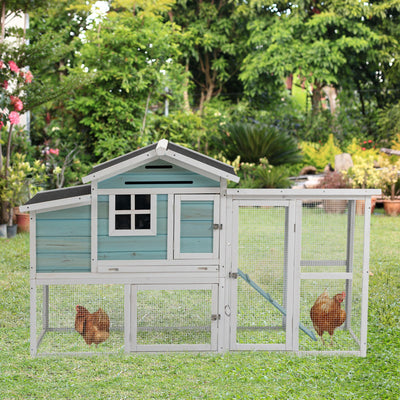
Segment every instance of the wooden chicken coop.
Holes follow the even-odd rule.
[[[320,352],[366,355],[369,263],[369,241],[371,196],[378,194],[378,190],[307,190],[227,189],[227,181],[239,181],[231,166],[165,140],[151,145],[96,166],[79,186],[39,193],[22,208],[31,213],[31,355],[165,351],[285,350],[299,353]],[[310,320],[310,310],[317,298],[326,289],[331,297],[345,291],[345,299],[340,306],[346,313],[344,322],[337,326],[333,336],[333,345],[323,344]],[[109,330],[101,343],[86,344],[75,323],[78,304],[94,314],[100,307],[109,318]]]

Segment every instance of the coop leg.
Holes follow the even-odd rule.
[[[43,307],[42,314],[43,326],[43,330],[46,332],[48,330],[49,324],[49,286],[44,284],[43,289]]]
[[[283,268],[284,268],[283,275],[283,303],[282,305],[285,310],[287,310],[287,295],[288,295],[287,291],[288,269],[288,242],[289,238],[288,234],[289,230],[288,223],[289,225],[289,211],[288,207],[285,207],[285,222],[284,245],[284,255]],[[286,330],[286,315],[283,315],[282,320],[282,326],[283,330]]]
[[[33,281],[31,281],[30,288],[30,352],[32,357],[35,357],[37,354],[36,330],[36,283]]]

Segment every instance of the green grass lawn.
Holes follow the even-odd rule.
[[[201,353],[141,354],[127,355],[102,355],[90,357],[44,357],[32,359],[29,354],[29,235],[19,235],[14,240],[0,240],[0,399],[180,399],[218,398],[233,399],[400,399],[400,218],[373,215],[371,227],[371,247],[370,268],[373,274],[370,278],[369,303],[368,350],[367,358],[330,356],[308,356],[300,357],[290,353],[256,352],[241,352],[221,354]]]

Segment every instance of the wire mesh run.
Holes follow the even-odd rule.
[[[211,346],[212,298],[212,289],[192,289],[188,290],[184,289],[153,289],[151,290],[138,290],[137,295],[137,335],[136,339],[137,345],[162,345],[207,344]]]
[[[362,279],[364,256],[364,230],[365,226],[364,210],[359,209],[355,200],[320,200],[322,201],[303,202],[302,213],[302,228],[300,269],[302,278],[300,284],[300,322],[311,329],[317,335],[318,341],[311,341],[303,335],[299,334],[299,351],[344,351],[353,352],[360,351],[361,335],[361,307],[363,295]],[[344,277],[342,279],[328,279],[336,273],[336,278]]]
[[[36,290],[36,337],[37,355],[73,353],[111,353],[123,351],[124,343],[124,289],[123,285],[92,284],[88,285],[39,285]],[[99,309],[103,310],[102,319],[108,320],[109,329],[106,324],[100,325],[97,318]],[[85,316],[77,316],[77,305],[86,308]]]
[[[238,266],[239,270],[237,300],[237,315],[236,344],[284,344],[286,340],[286,330],[285,317],[281,310],[286,308],[287,296],[286,290],[287,276],[286,220],[287,216],[287,207],[251,206],[239,206],[239,215]]]
[[[302,280],[300,292],[300,322],[314,331],[318,341],[312,341],[306,336],[302,334],[299,335],[299,351],[338,351],[355,352],[360,350],[361,332],[361,306],[362,290],[359,282],[353,282],[352,286],[345,280]]]

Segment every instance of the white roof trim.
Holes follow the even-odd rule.
[[[176,164],[179,162],[183,166],[191,170],[196,169],[198,173],[202,173],[204,176],[204,172],[208,173],[215,177],[227,179],[237,183],[241,179],[237,176],[229,173],[222,170],[206,164],[202,162],[173,151],[167,150],[163,159],[170,161]]]
[[[221,178],[230,180],[237,183],[241,179],[237,176],[229,173],[192,158],[170,150],[167,150],[168,142],[165,138],[159,141],[155,150],[151,150],[138,156],[91,174],[82,178],[83,183],[87,183],[93,181],[102,181],[135,168],[137,168],[154,160],[161,159],[182,167],[217,181]]]
[[[99,181],[104,180],[119,174],[141,166],[158,158],[155,150],[150,150],[150,151],[140,155],[136,157],[114,165],[108,168],[99,171],[89,175],[82,178],[83,183],[88,183],[92,181]]]
[[[56,200],[31,204],[22,206],[19,207],[21,212],[40,211],[50,211],[56,209],[63,208],[68,208],[78,206],[91,205],[91,194],[87,195],[80,196],[72,197]]]

